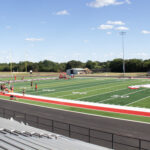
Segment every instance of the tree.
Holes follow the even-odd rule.
[[[87,67],[85,68],[94,69],[96,65],[97,64],[89,60],[87,61],[85,66]]]
[[[66,63],[60,63],[59,66],[59,71],[57,72],[65,72],[66,70]]]
[[[143,66],[143,61],[140,59],[128,59],[130,60],[126,60],[126,72],[140,72],[144,69],[142,68]]]
[[[119,58],[118,59],[114,59],[114,60],[110,62],[110,68],[112,72],[123,72],[123,60]]]
[[[150,71],[150,58],[149,60],[145,60],[143,63],[143,71],[147,71],[146,72]]]
[[[80,68],[84,67],[84,63],[83,63],[79,61],[71,60],[73,61],[69,61],[66,65],[66,69],[76,68]]]

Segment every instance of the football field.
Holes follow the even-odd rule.
[[[6,85],[9,88],[12,84],[14,87],[14,93],[20,93],[22,96],[24,91],[26,95],[31,95],[31,97],[36,96],[40,96],[49,97],[50,99],[54,98],[74,101],[81,102],[92,102],[96,105],[111,104],[120,107],[119,105],[124,106],[130,106],[134,109],[133,107],[150,108],[150,88],[141,87],[138,89],[129,89],[128,86],[143,85],[150,85],[150,79],[132,79],[114,78],[92,77],[86,77],[88,78],[83,77],[65,80],[65,79],[52,79],[53,78],[44,80],[40,79],[39,81],[33,81],[33,86],[31,86],[31,81],[35,79],[35,77],[31,77],[33,78],[29,78],[30,81],[14,81],[9,85],[7,82]],[[92,115],[123,119],[150,123],[150,117],[136,115],[119,113],[100,110],[95,110],[63,105],[57,104],[30,100],[22,97],[23,98],[17,98],[13,100],[16,102],[23,103],[56,109],[62,109],[60,110],[70,111]],[[4,95],[0,95],[1,99],[10,101],[10,98]],[[35,90],[35,86],[37,83],[37,90]]]
[[[104,78],[74,78],[76,79],[62,80],[53,80],[35,81],[33,82],[33,86],[31,88],[31,82],[18,82],[14,83],[14,92],[18,93],[22,93],[24,88],[26,94],[42,96],[59,98],[64,99],[75,100],[93,102],[97,103],[112,104],[126,106],[126,105],[131,106],[150,108],[150,88],[129,89],[128,86],[141,85],[150,84],[150,79],[124,79]],[[35,89],[35,84],[37,84],[37,92]]]

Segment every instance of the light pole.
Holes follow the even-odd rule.
[[[124,31],[120,32],[120,34],[122,37],[122,45],[123,57],[123,76],[125,76],[125,63],[124,50],[124,36],[126,33],[127,32],[122,32]]]
[[[26,50],[25,57],[25,72],[27,72],[28,67],[28,63],[27,60],[28,54]]]

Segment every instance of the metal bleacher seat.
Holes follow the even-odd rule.
[[[0,123],[1,121],[0,128],[0,150],[110,150],[110,149],[87,143],[56,134],[46,131],[35,128],[21,124],[19,122],[7,120],[2,118],[0,118]]]

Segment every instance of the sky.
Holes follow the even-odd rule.
[[[122,58],[122,38],[119,32],[125,32],[124,38],[125,58],[128,59],[134,58],[143,59],[150,59],[150,21],[149,17],[150,11],[149,7],[150,5],[150,0],[0,0],[0,63],[14,61],[12,62],[27,61],[39,62],[46,59],[57,62],[66,62],[70,60],[77,60],[85,62],[88,60],[99,61],[101,62],[118,58]]]

